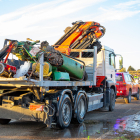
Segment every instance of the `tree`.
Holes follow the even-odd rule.
[[[137,72],[137,76],[140,77],[140,69],[138,69]]]
[[[126,72],[126,68],[123,67],[120,71],[119,69],[119,72]]]
[[[127,71],[137,71],[131,66],[129,66]]]
[[[122,58],[120,61],[119,59],[119,64],[120,68],[121,68],[123,64]],[[123,69],[124,68],[122,68],[122,69]],[[126,69],[125,68],[125,70],[126,70]],[[123,71],[122,70],[122,72],[123,72]]]

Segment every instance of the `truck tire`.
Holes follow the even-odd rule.
[[[134,98],[135,100],[139,100],[139,88],[138,91]]]
[[[84,75],[84,79],[82,80],[87,81],[88,79],[88,75],[86,71],[85,71]]]
[[[2,105],[2,97],[0,97],[0,105]]]
[[[129,89],[129,94],[125,99],[124,97],[125,103],[131,103],[131,91]]]
[[[77,111],[76,118],[73,118],[73,122],[78,123],[82,123],[84,120],[86,113],[87,108],[86,105],[86,99],[84,94],[82,92],[78,97],[78,99],[76,105],[76,111],[77,109],[76,113]]]
[[[1,119],[0,117],[0,124],[4,125],[9,123],[11,120],[12,119]]]
[[[113,89],[110,89],[110,100],[109,111],[113,111],[115,107],[115,93]]]
[[[57,124],[58,124],[60,128],[67,128],[70,124],[72,116],[72,106],[70,97],[66,94],[65,94],[60,105],[59,111],[59,115],[57,119]]]

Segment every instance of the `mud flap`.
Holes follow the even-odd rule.
[[[109,107],[110,103],[110,88],[108,88],[107,87],[106,92],[104,95],[104,107]]]

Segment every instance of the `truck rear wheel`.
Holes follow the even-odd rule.
[[[113,89],[110,89],[110,100],[109,111],[113,111],[115,107],[115,93]]]
[[[9,123],[11,120],[12,119],[1,119],[0,117],[0,124],[4,125]]]
[[[59,127],[64,128],[68,127],[70,124],[72,116],[72,107],[71,100],[69,96],[65,94],[62,100],[59,110],[59,114],[57,122],[59,126]]]
[[[77,111],[76,118],[73,118],[73,122],[80,123],[82,123],[84,120],[86,113],[86,107],[87,109],[86,104],[86,99],[84,94],[82,92],[78,97],[78,99],[76,105],[76,111],[77,109],[76,113]]]

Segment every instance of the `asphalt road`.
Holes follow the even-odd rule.
[[[85,120],[85,122],[81,124],[71,124],[69,128],[62,130],[56,127],[52,129],[46,128],[46,126],[42,123],[33,122],[29,121],[17,121],[13,120],[7,125],[0,125],[0,140],[8,140],[12,139],[16,140],[33,139],[41,140],[54,139],[99,139],[107,138],[122,137],[125,128],[130,128],[130,127],[126,127],[129,119],[130,122],[130,118],[137,116],[135,114],[139,115],[140,109],[140,100],[136,100],[132,99],[132,102],[129,104],[125,104],[124,100],[122,99],[117,99],[115,109],[113,112],[103,112],[98,110],[87,113]],[[121,135],[114,135],[114,130],[118,132],[121,132]],[[136,125],[132,125],[131,127],[137,127],[136,126]],[[135,118],[136,122],[138,119],[136,120]],[[126,132],[125,135],[126,137]]]

